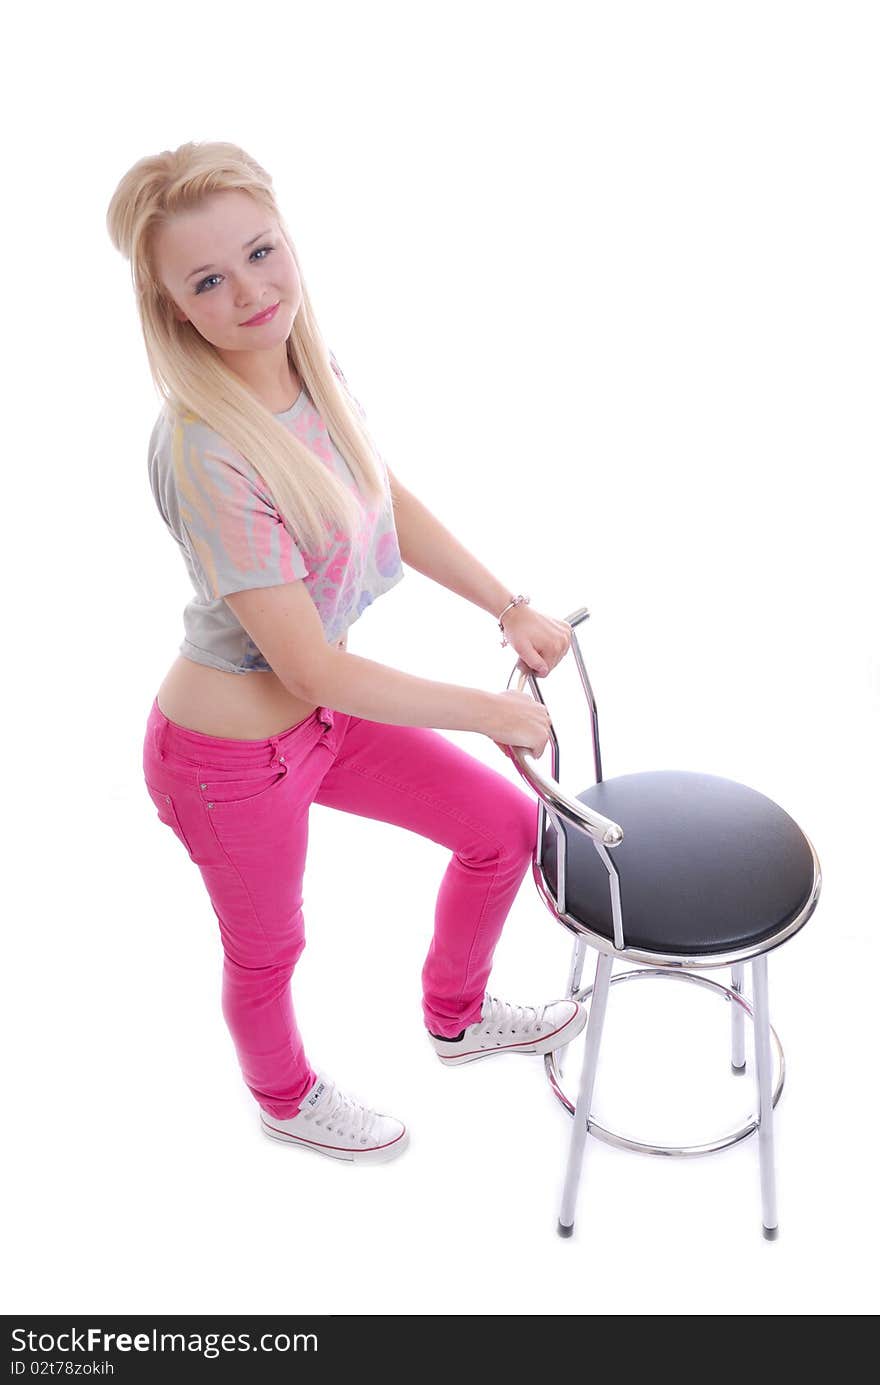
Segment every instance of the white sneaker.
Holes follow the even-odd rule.
[[[585,1026],[588,1015],[586,1007],[573,1000],[562,1000],[536,1007],[514,1005],[486,994],[483,1005],[481,1020],[466,1028],[457,1039],[445,1039],[428,1032],[430,1041],[442,1062],[447,1065],[457,1065],[501,1052],[511,1052],[523,1054],[543,1054],[567,1045]]]
[[[403,1122],[366,1107],[343,1092],[326,1076],[320,1074],[300,1103],[299,1112],[295,1117],[284,1119],[273,1116],[261,1108],[260,1115],[262,1131],[271,1138],[312,1150],[332,1158],[352,1162],[384,1162],[403,1152],[410,1138]]]

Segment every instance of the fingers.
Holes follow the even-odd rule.
[[[572,628],[566,621],[552,621],[558,632],[558,636],[549,635],[541,648],[526,640],[518,649],[519,655],[518,670],[530,672],[539,677],[546,677],[568,652],[572,641]]]

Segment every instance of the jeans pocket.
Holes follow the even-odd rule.
[[[283,783],[288,773],[288,763],[276,763],[254,769],[236,768],[221,772],[212,767],[198,767],[198,783],[206,808],[216,815],[224,816],[238,808],[257,809]]]
[[[194,859],[192,849],[181,824],[172,796],[145,781],[148,792],[157,810],[160,821],[167,826],[169,826],[185,847],[190,857]]]

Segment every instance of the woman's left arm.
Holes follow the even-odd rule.
[[[388,473],[393,502],[395,523],[401,556],[406,564],[494,616],[496,620],[515,594],[489,572],[424,505],[416,496],[401,484],[389,469]],[[504,636],[527,666],[539,676],[546,676],[566,653],[571,643],[571,627],[565,622],[542,614],[529,605],[523,603],[506,612],[503,620]]]

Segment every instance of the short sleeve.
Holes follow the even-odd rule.
[[[212,598],[218,598],[241,590],[279,585],[306,577],[309,570],[261,477],[249,463],[203,422],[181,422],[176,431],[174,451],[174,474],[181,523]]]

